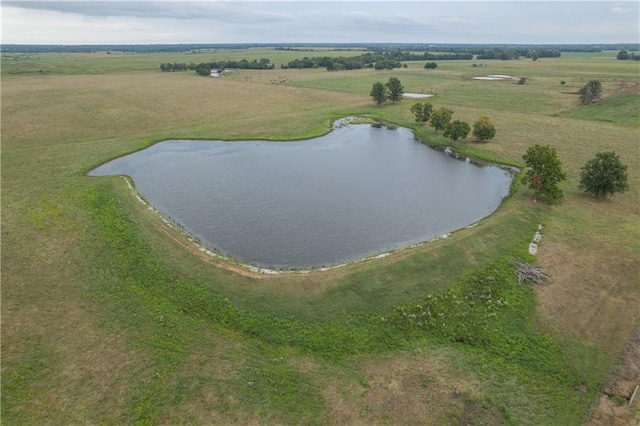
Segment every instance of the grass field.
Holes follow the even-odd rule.
[[[44,54],[2,59],[2,416],[4,424],[525,424],[637,424],[640,409],[615,404],[631,396],[622,384],[611,397],[605,395],[624,360],[628,337],[640,327],[640,225],[640,64],[615,60],[615,53],[573,54],[535,61],[440,61],[438,70],[424,70],[420,62],[392,72],[300,70],[234,71],[223,79],[200,78],[193,72],[161,73],[159,63],[268,57],[277,64],[313,53],[261,50],[190,54],[123,55],[116,52],[85,55]],[[434,92],[433,104],[455,110],[454,118],[470,121],[487,114],[499,130],[490,143],[456,142],[453,148],[469,155],[520,165],[526,148],[537,143],[554,145],[569,177],[560,203],[533,202],[529,191],[519,185],[494,215],[448,238],[335,270],[301,275],[257,276],[220,260],[200,257],[186,239],[164,225],[153,212],[137,201],[121,177],[88,178],[84,174],[96,165],[164,139],[179,138],[296,140],[326,133],[333,119],[358,114],[412,127],[411,101],[377,107],[368,95],[373,83],[397,76],[408,91]],[[598,151],[614,150],[628,167],[630,191],[605,200],[595,200],[578,189],[580,167]],[[536,287],[517,283],[511,260],[538,262],[552,279]],[[605,96],[597,105],[579,106],[576,91],[590,79],[602,80]],[[528,83],[476,81],[473,75],[504,74],[529,77]],[[538,224],[543,224],[544,239],[536,260],[525,251]],[[416,133],[435,145],[451,144],[428,128],[415,128]],[[343,55],[360,52],[325,52]]]

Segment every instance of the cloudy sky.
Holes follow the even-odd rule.
[[[341,1],[219,1],[215,0],[193,1],[117,0],[113,1],[60,1],[1,0],[2,43],[45,44],[124,44],[330,42],[340,43],[359,42],[476,43],[636,43],[640,40],[639,2],[557,0],[553,1]]]

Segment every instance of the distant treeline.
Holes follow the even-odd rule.
[[[625,50],[621,50],[617,55],[617,59],[620,60],[625,60],[640,61],[640,55],[636,55],[634,52],[630,53]]]
[[[640,43],[621,43],[619,44],[591,44],[587,45],[575,44],[559,44],[537,45],[490,44],[440,44],[430,46],[429,50],[436,52],[469,52],[475,54],[480,54],[485,50],[489,49],[506,50],[550,51],[567,52],[575,52],[596,53],[605,50],[640,50]]]
[[[258,69],[260,70],[273,69],[274,66],[267,57],[262,59],[249,61],[246,58],[238,61],[232,60],[229,61],[207,62],[197,64],[193,63],[188,64],[184,63],[162,63],[160,66],[161,71],[168,72],[194,70],[198,74],[204,76],[210,75],[211,70],[238,69]]]
[[[189,69],[195,69],[195,64],[191,64],[187,65],[186,63],[163,63],[159,66],[161,70],[166,72],[181,71],[185,71]]]
[[[389,69],[397,68],[402,66],[402,61],[439,60],[452,60],[473,59],[473,54],[463,53],[449,53],[435,54],[426,52],[424,53],[413,53],[405,51],[395,51],[375,52],[368,52],[359,56],[339,57],[330,57],[326,56],[318,57],[305,57],[301,59],[296,59],[280,66],[284,69],[291,68],[319,68],[323,67],[330,71],[361,69],[362,68]]]
[[[488,60],[492,59],[507,60],[519,59],[521,57],[531,58],[533,59],[549,57],[560,57],[561,53],[557,50],[537,49],[508,49],[492,48],[490,49],[478,49],[473,52],[477,55],[477,59],[482,60]]]
[[[226,69],[230,68],[247,69],[273,69],[274,65],[267,58],[263,58],[259,60],[255,60],[250,61],[246,59],[243,59],[239,61],[232,60],[228,61],[222,61],[206,63],[207,66],[211,69]]]
[[[476,54],[478,59],[483,60],[497,59],[502,60],[511,60],[523,57],[535,59],[547,57],[558,57],[562,55],[558,50],[519,48],[488,48],[465,48],[456,52],[440,53],[425,52],[421,53],[414,53],[409,51],[395,50],[368,52],[358,56],[340,57],[305,57],[301,59],[296,59],[280,66],[284,69],[291,68],[325,68],[329,71],[350,70],[363,68],[390,69],[401,67],[403,61],[472,60]]]
[[[7,53],[40,53],[55,52],[78,53],[112,52],[135,53],[159,53],[174,52],[197,53],[201,51],[214,50],[255,48],[284,50],[288,49],[295,50],[326,48],[337,50],[362,49],[374,52],[394,50],[411,51],[422,51],[478,54],[476,49],[518,49],[541,50],[554,50],[562,52],[599,52],[603,50],[618,50],[636,51],[640,50],[640,43],[594,44],[558,44],[536,45],[498,44],[440,44],[418,43],[274,43],[270,44],[260,43],[247,43],[203,44],[139,44],[77,45],[7,44],[0,45],[0,51]]]
[[[196,64],[192,63],[188,64],[184,63],[163,63],[159,66],[161,70],[167,72],[193,70],[203,75],[209,75],[211,70],[226,69],[273,69],[274,66],[269,59],[263,58],[264,59],[250,61],[245,59],[238,61],[233,60],[229,61],[223,61],[203,63]]]

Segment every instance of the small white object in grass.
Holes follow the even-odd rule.
[[[413,93],[405,93],[404,92],[403,97],[408,98],[416,99],[433,97],[434,96],[433,94]]]
[[[533,243],[530,243],[529,246],[529,253],[533,255],[536,255],[538,250],[538,248],[537,244]]]
[[[511,79],[515,79],[517,77],[514,77],[506,75],[486,75],[488,76],[483,76],[473,77],[473,79],[480,80],[484,80],[495,81]]]

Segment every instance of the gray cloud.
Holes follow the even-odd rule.
[[[67,38],[79,43],[111,43],[110,35],[122,42],[129,35],[129,43],[171,43],[170,36],[176,36],[175,42],[225,42],[372,42],[503,43],[584,43],[637,42],[639,35],[638,22],[639,2],[573,1],[539,2],[525,1],[324,1],[185,1],[2,1],[3,40],[8,43],[22,42],[35,43],[41,33],[43,43],[70,43],[64,38],[65,28],[75,28],[73,33],[69,30]],[[83,30],[78,20],[104,23],[99,31]],[[55,33],[58,41],[50,37]]]
[[[271,22],[279,20],[278,14],[249,7],[253,4],[259,5],[261,3],[237,2],[207,2],[203,1],[195,2],[163,1],[4,1],[3,5],[11,7],[81,15],[89,17],[127,17],[147,19],[211,20],[231,23],[254,22]]]

